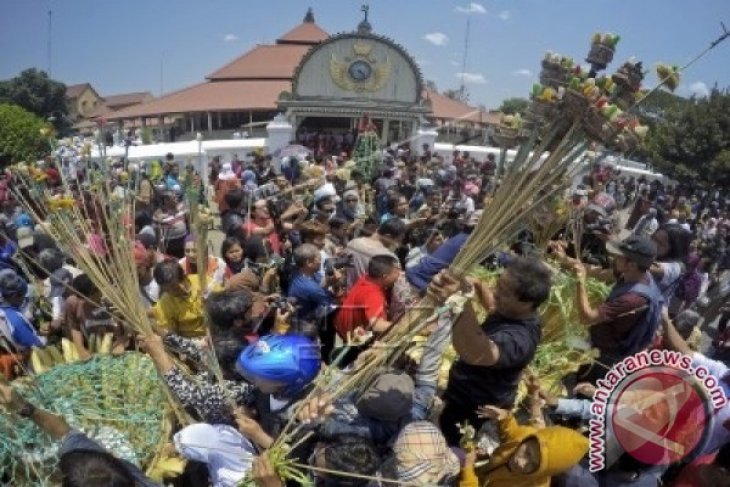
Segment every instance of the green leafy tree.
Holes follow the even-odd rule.
[[[730,187],[730,91],[714,88],[708,97],[697,99],[693,98],[684,103],[668,108],[649,133],[646,145],[646,151],[651,161],[663,172],[682,182],[718,186]]]
[[[41,118],[17,105],[5,104],[0,104],[0,165],[4,166],[23,161],[34,161],[42,157],[49,150],[47,134],[41,133],[49,130],[48,125]]]
[[[508,98],[509,99],[504,100],[498,110],[505,114],[517,114],[515,113],[523,114],[527,110],[529,103],[527,99],[518,97]]]
[[[71,125],[68,116],[68,109],[66,97],[66,85],[58,81],[52,79],[43,71],[32,68],[24,71],[14,78],[0,82],[0,103],[9,103],[17,105],[31,112],[44,119],[52,119],[55,129],[64,133]]]

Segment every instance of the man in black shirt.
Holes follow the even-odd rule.
[[[460,437],[457,425],[466,421],[478,429],[484,421],[476,416],[476,409],[483,405],[492,405],[506,409],[512,409],[522,371],[532,359],[541,337],[540,324],[537,309],[548,298],[551,284],[551,272],[542,262],[533,258],[516,258],[509,263],[499,278],[493,291],[478,282],[473,283],[477,295],[490,314],[482,324],[478,323],[472,306],[468,304],[454,326],[452,342],[459,358],[452,367],[447,387],[443,397],[445,406],[440,419],[441,427],[450,445],[458,445]],[[447,273],[441,273],[435,277],[428,291],[438,299],[443,299],[458,290],[459,282]]]

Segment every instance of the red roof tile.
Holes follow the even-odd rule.
[[[329,34],[315,23],[311,22],[304,22],[283,35],[277,40],[277,44],[285,44],[289,43],[314,45],[325,40],[329,37]]]
[[[283,91],[291,91],[291,82],[286,80],[236,80],[238,81],[205,82],[183,89],[155,99],[150,102],[134,106],[109,114],[108,119],[134,118],[145,116],[151,117],[162,114],[192,112],[221,111],[275,110],[279,94]]]
[[[147,92],[137,92],[106,96],[104,98],[104,103],[107,107],[114,109],[117,107],[122,107],[135,104],[143,103],[151,100],[153,97],[152,93],[145,91]]]
[[[485,124],[494,124],[499,123],[499,114],[494,114],[452,99],[434,91],[428,90],[424,90],[423,97],[430,100],[433,114],[431,118],[446,120],[461,121]]]
[[[82,84],[70,85],[66,86],[66,97],[72,99],[78,98],[86,89],[91,89],[94,93],[98,95],[90,83],[80,83]]]
[[[310,45],[283,44],[279,45],[259,45],[208,76],[207,78],[212,80],[241,79],[274,79],[291,80],[295,70],[305,53],[310,49]]]

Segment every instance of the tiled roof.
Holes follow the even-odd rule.
[[[104,104],[111,109],[118,107],[128,106],[129,105],[142,103],[148,101],[154,97],[150,92],[135,92],[133,93],[129,93],[107,96],[104,97]]]
[[[286,43],[301,44],[314,45],[328,38],[330,35],[315,23],[304,22],[283,35],[277,40],[277,44],[288,44]]]
[[[459,101],[450,98],[431,90],[424,90],[423,97],[431,101],[432,112],[433,112],[432,118],[446,120],[462,121],[475,123],[488,124],[495,124],[499,123],[500,116],[486,111],[476,107],[473,107]]]
[[[285,44],[276,45],[259,45],[208,76],[207,78],[213,80],[254,79],[274,79],[291,80],[296,67],[305,53],[310,49],[310,45]]]
[[[108,119],[132,118],[145,116],[150,117],[162,114],[192,112],[221,111],[274,110],[279,94],[283,91],[291,91],[291,82],[287,80],[238,80],[236,81],[204,82],[169,94],[140,105],[135,105],[108,115]]]
[[[82,84],[70,85],[66,87],[66,97],[71,99],[78,98],[86,89],[90,89],[95,92],[92,86],[88,83],[80,83]]]

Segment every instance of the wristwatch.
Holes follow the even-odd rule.
[[[36,408],[33,404],[29,402],[25,402],[24,404],[17,412],[18,415],[25,418],[31,418],[35,412]]]

